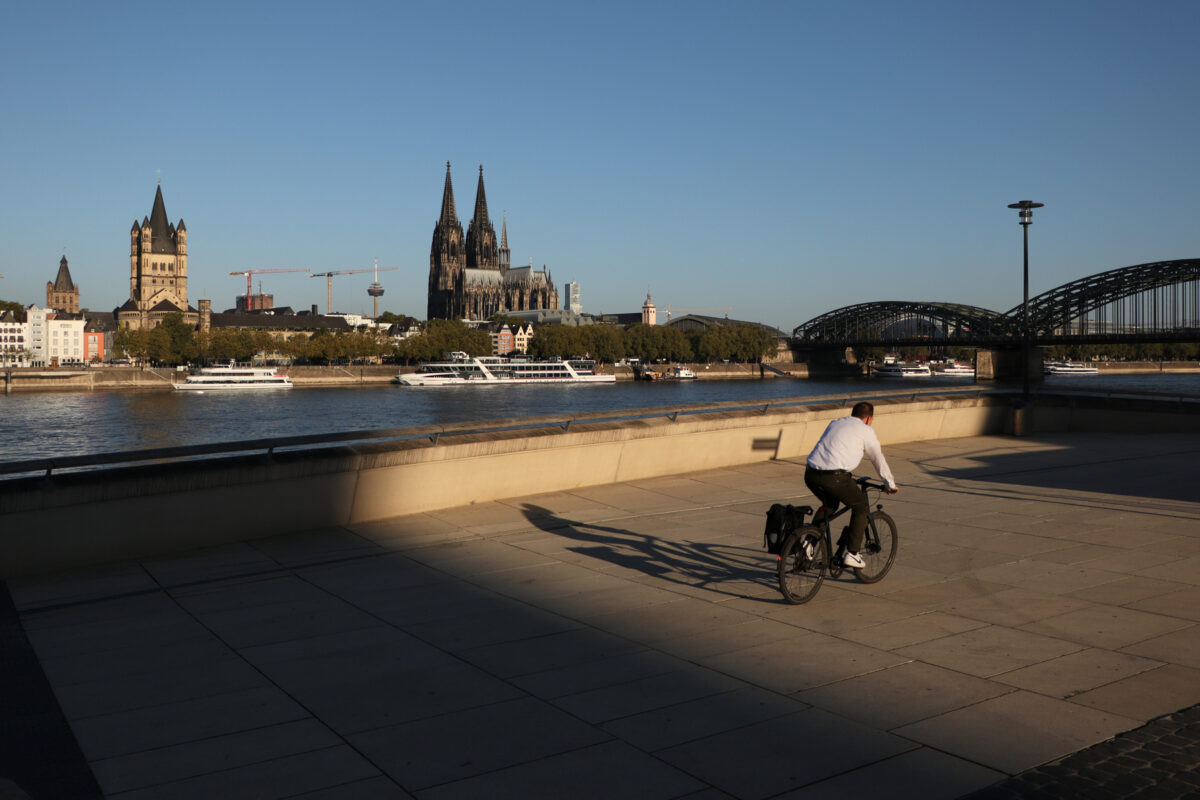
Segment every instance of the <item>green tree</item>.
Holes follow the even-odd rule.
[[[149,356],[149,331],[142,329],[133,330],[124,327],[119,329],[114,340],[114,353],[122,358],[127,358],[138,363],[144,363]]]
[[[625,357],[625,344],[619,328],[609,325],[593,325],[580,329],[586,331],[589,342],[588,351],[599,363],[613,363]]]
[[[160,324],[148,332],[146,348],[147,356],[151,363],[158,365],[170,363],[173,357],[170,333]]]
[[[168,352],[164,360],[168,363],[179,364],[187,362],[195,358],[198,351],[195,340],[193,328],[185,323],[180,313],[175,312],[166,315],[159,328],[163,329],[168,338]]]
[[[21,304],[13,301],[6,301],[0,300],[0,313],[7,311],[13,312],[15,321],[19,322],[23,322],[27,321],[26,310]]]

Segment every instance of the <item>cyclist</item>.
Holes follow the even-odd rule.
[[[863,401],[853,407],[851,416],[837,419],[831,422],[808,457],[804,479],[806,485],[821,502],[825,514],[833,515],[841,502],[852,508],[848,536],[843,542],[845,550],[843,565],[862,569],[866,564],[858,554],[862,545],[868,517],[868,501],[866,495],[855,482],[851,471],[857,467],[865,453],[886,485],[888,494],[895,494],[898,490],[893,476],[883,455],[878,438],[872,427],[874,409],[871,403]],[[820,522],[824,517],[820,510],[814,519],[814,523]]]

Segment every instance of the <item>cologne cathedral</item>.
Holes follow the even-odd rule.
[[[555,309],[559,307],[558,294],[546,269],[536,270],[532,266],[511,268],[505,219],[499,245],[493,225],[489,218],[481,166],[473,214],[465,235],[456,214],[449,162],[447,168],[440,217],[434,228],[431,247],[427,315],[428,319],[486,320],[498,312]]]

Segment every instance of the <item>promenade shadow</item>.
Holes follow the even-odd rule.
[[[747,583],[755,587],[775,588],[774,575],[765,569],[761,552],[740,546],[714,543],[677,541],[625,529],[571,520],[533,503],[523,503],[521,510],[531,524],[540,529],[578,542],[570,551],[642,573],[672,583],[702,588],[717,594],[755,599],[757,595],[749,594],[743,589]]]
[[[1162,447],[1144,448],[1136,435],[1103,435],[1038,437],[1049,447],[998,452],[992,447],[975,452],[956,452],[952,462],[968,461],[970,465],[941,464],[941,457],[916,462],[929,474],[946,479],[985,482],[1010,486],[1124,496],[1144,501],[1200,502],[1191,468],[1200,454],[1200,435],[1186,434],[1171,438],[1172,446],[1166,453]]]

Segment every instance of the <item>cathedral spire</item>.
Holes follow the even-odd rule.
[[[486,197],[483,179],[483,168],[480,164],[479,171],[479,175],[473,220],[474,224],[478,226],[486,225],[490,225],[488,214]]]
[[[502,218],[502,238],[498,253],[499,257],[499,266],[502,271],[507,271],[510,267],[510,251],[507,238],[506,217],[506,213]]]
[[[457,224],[457,219],[450,170],[450,162],[446,161],[446,175],[443,196],[441,212],[439,223]]]

